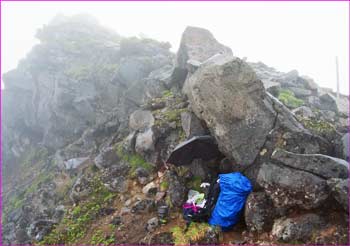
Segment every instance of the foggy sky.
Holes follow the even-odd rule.
[[[69,15],[84,13],[90,14],[97,18],[101,25],[111,28],[123,36],[137,36],[141,34],[160,41],[169,41],[172,45],[172,50],[176,53],[181,35],[187,25],[203,27],[210,30],[218,41],[228,46],[232,49],[235,56],[248,58],[248,61],[260,61],[281,71],[286,72],[296,68],[300,74],[311,76],[320,86],[336,89],[335,56],[339,56],[341,92],[348,95],[349,86],[349,7],[347,2],[2,2],[1,39],[1,54],[2,74],[16,67],[19,60],[23,58],[38,41],[34,37],[36,30],[46,24],[58,13]]]

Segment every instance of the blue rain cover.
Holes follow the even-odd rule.
[[[220,193],[217,202],[209,220],[209,225],[217,225],[221,226],[223,230],[229,229],[238,222],[240,213],[244,207],[247,197],[252,190],[252,185],[248,178],[247,178],[238,172],[233,172],[235,173],[221,174],[219,175],[220,181]]]

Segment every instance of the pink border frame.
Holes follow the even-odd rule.
[[[191,0],[191,2],[201,2],[205,1],[220,2],[226,2],[230,1],[235,2],[245,2],[249,1],[254,2],[336,2],[334,1],[343,2],[348,2],[349,22],[350,25],[350,0],[305,0],[248,0],[244,1],[236,0],[218,0],[214,1],[210,0]],[[0,127],[0,211],[1,211],[0,216],[0,245],[4,245],[2,243],[2,127]],[[52,2],[63,1],[68,2],[72,0],[10,0],[0,0],[0,54],[1,52],[1,21],[2,23],[1,8],[2,2]],[[177,1],[186,2],[186,0],[154,0],[150,1],[146,0],[103,0],[98,2],[132,2],[132,1],[139,2],[165,2],[170,1],[174,2]],[[2,122],[2,91],[0,88],[0,126]],[[350,194],[350,174],[350,170],[348,170],[348,194]],[[75,0],[73,1],[85,2],[98,1],[96,0]],[[350,217],[350,195],[348,196],[349,216]],[[275,245],[284,245],[286,246],[291,245],[295,246],[295,244],[272,244]],[[1,58],[0,61],[0,75],[2,78],[1,63]],[[27,244],[11,244],[14,245],[29,245]],[[349,237],[349,241],[347,245],[350,245],[350,234]],[[350,56],[350,43],[349,45],[349,58]],[[350,115],[350,107],[348,110],[348,115]],[[119,244],[122,245],[133,245],[131,244]],[[350,145],[347,151],[350,152]],[[350,70],[350,60],[349,62],[349,72]],[[349,98],[350,96],[350,86],[349,88]],[[348,127],[348,132],[350,132],[350,127]],[[349,228],[350,228],[350,219],[349,218]],[[350,133],[348,139],[350,142]],[[348,123],[350,125],[350,117]],[[350,39],[350,32],[349,34],[349,41]]]

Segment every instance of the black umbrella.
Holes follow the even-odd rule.
[[[170,155],[166,162],[179,166],[182,165],[187,165],[191,164],[194,159],[198,159],[207,160],[213,159],[217,157],[221,157],[222,155],[218,148],[218,147],[213,137],[209,136],[195,136],[188,140],[183,142],[176,147]]]

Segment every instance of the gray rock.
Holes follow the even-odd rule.
[[[316,208],[322,205],[329,195],[326,182],[325,180],[318,177],[307,172],[302,171],[286,167],[281,167],[271,163],[265,163],[260,166],[257,178],[257,183],[265,189],[266,194],[268,194],[272,200],[275,207],[278,208],[288,208],[297,206],[298,208],[309,209]]]
[[[348,201],[349,179],[343,179],[333,178],[326,181],[331,191],[332,196],[333,196],[338,203],[342,206],[345,211],[347,211],[349,210]]]
[[[250,231],[256,231],[259,233],[266,231],[270,231],[272,227],[273,219],[274,221],[275,213],[274,208],[271,199],[263,192],[252,192],[248,197],[245,204],[244,216],[245,220],[247,226]]]
[[[113,165],[114,165],[118,164],[120,160],[115,149],[111,147],[105,147],[107,148],[103,148],[94,160],[96,166],[101,169],[107,168]]]
[[[130,115],[129,123],[129,127],[134,130],[144,130],[147,128],[149,128],[154,125],[154,118],[151,112],[149,111],[137,110]]]
[[[219,53],[228,54],[226,55],[232,56],[232,52],[231,49],[219,43],[208,30],[201,28],[188,26],[185,30],[182,36],[179,49],[177,53],[176,62],[176,67],[183,68],[181,69],[186,69],[187,64],[188,60],[194,60],[199,62],[203,62],[209,58]]]
[[[182,206],[186,197],[187,193],[186,187],[184,185],[184,180],[178,176],[176,172],[171,170],[166,173],[166,179],[169,185],[167,192],[167,194],[170,198],[170,202],[171,202],[173,206],[178,207]]]
[[[288,87],[289,90],[293,92],[296,97],[306,97],[312,95],[312,91],[311,90],[303,89],[305,88],[293,87]]]
[[[190,138],[194,136],[198,136],[205,135],[207,131],[205,130],[200,121],[195,114],[194,114],[190,112],[182,112],[181,115],[181,121],[182,127],[186,134],[186,138]]]
[[[312,91],[316,91],[318,89],[318,85],[315,83],[313,79],[307,76],[301,76],[301,78],[305,81],[303,81],[306,88],[312,90]]]
[[[320,112],[322,116],[321,116],[325,121],[334,123],[336,120],[336,113],[332,111],[328,110],[321,110]]]
[[[232,157],[239,163],[245,165],[249,165],[254,161],[265,141],[267,135],[273,127],[275,116],[271,109],[267,104],[265,92],[262,82],[258,80],[253,70],[242,60],[236,58],[234,59],[224,59],[212,64],[200,67],[185,83],[184,90],[188,97],[192,107],[197,117],[205,121],[218,142],[220,150],[227,156]]]
[[[159,225],[159,222],[157,217],[154,217],[148,220],[146,225],[146,229],[148,232],[152,232],[156,230],[156,229]]]
[[[149,179],[150,177],[149,171],[148,171],[145,169],[141,167],[140,167],[136,169],[135,172],[137,178],[139,183],[142,185],[145,185]]]
[[[326,93],[319,97],[320,101],[320,109],[323,110],[327,110],[332,111],[338,113],[338,108],[337,104],[336,99],[331,93]]]
[[[305,106],[302,106],[292,110],[292,112],[296,115],[301,116],[305,118],[310,118],[315,117],[315,115],[311,109],[309,107]]]
[[[116,177],[111,180],[110,181],[110,182],[104,184],[106,188],[113,192],[124,193],[128,191],[128,184],[126,178],[122,176],[118,177]]]
[[[136,138],[135,151],[140,154],[147,153],[153,151],[155,148],[155,142],[156,140],[155,135],[151,127],[144,132],[138,134]]]
[[[316,154],[295,154],[281,149],[277,149],[272,153],[271,159],[279,162],[286,166],[300,170],[306,171],[321,177],[325,179],[334,178],[347,178],[348,174],[348,163],[344,160],[324,155]]]
[[[131,210],[132,213],[136,213],[139,214],[144,213],[148,213],[152,212],[156,210],[155,202],[153,200],[147,199],[143,199],[145,200],[138,201],[134,204]]]
[[[344,159],[349,160],[349,154],[350,156],[349,151],[350,153],[349,144],[349,137],[350,139],[349,133],[347,133],[342,137],[341,141],[342,139],[342,154],[344,158]]]
[[[70,159],[64,163],[65,165],[66,170],[76,169],[77,168],[81,165],[87,162],[90,159],[87,157],[79,157],[81,158],[76,158]]]
[[[85,176],[80,176],[75,182],[71,190],[70,197],[74,204],[75,203],[79,202],[81,200],[85,199],[92,191],[89,181]]]
[[[313,232],[317,229],[321,228],[325,223],[324,219],[316,214],[309,213],[311,214],[305,214],[297,217],[291,218],[282,218],[275,221],[273,227],[272,231],[272,235],[278,240],[286,242],[296,241],[301,242],[308,242],[311,238],[313,236]]]

